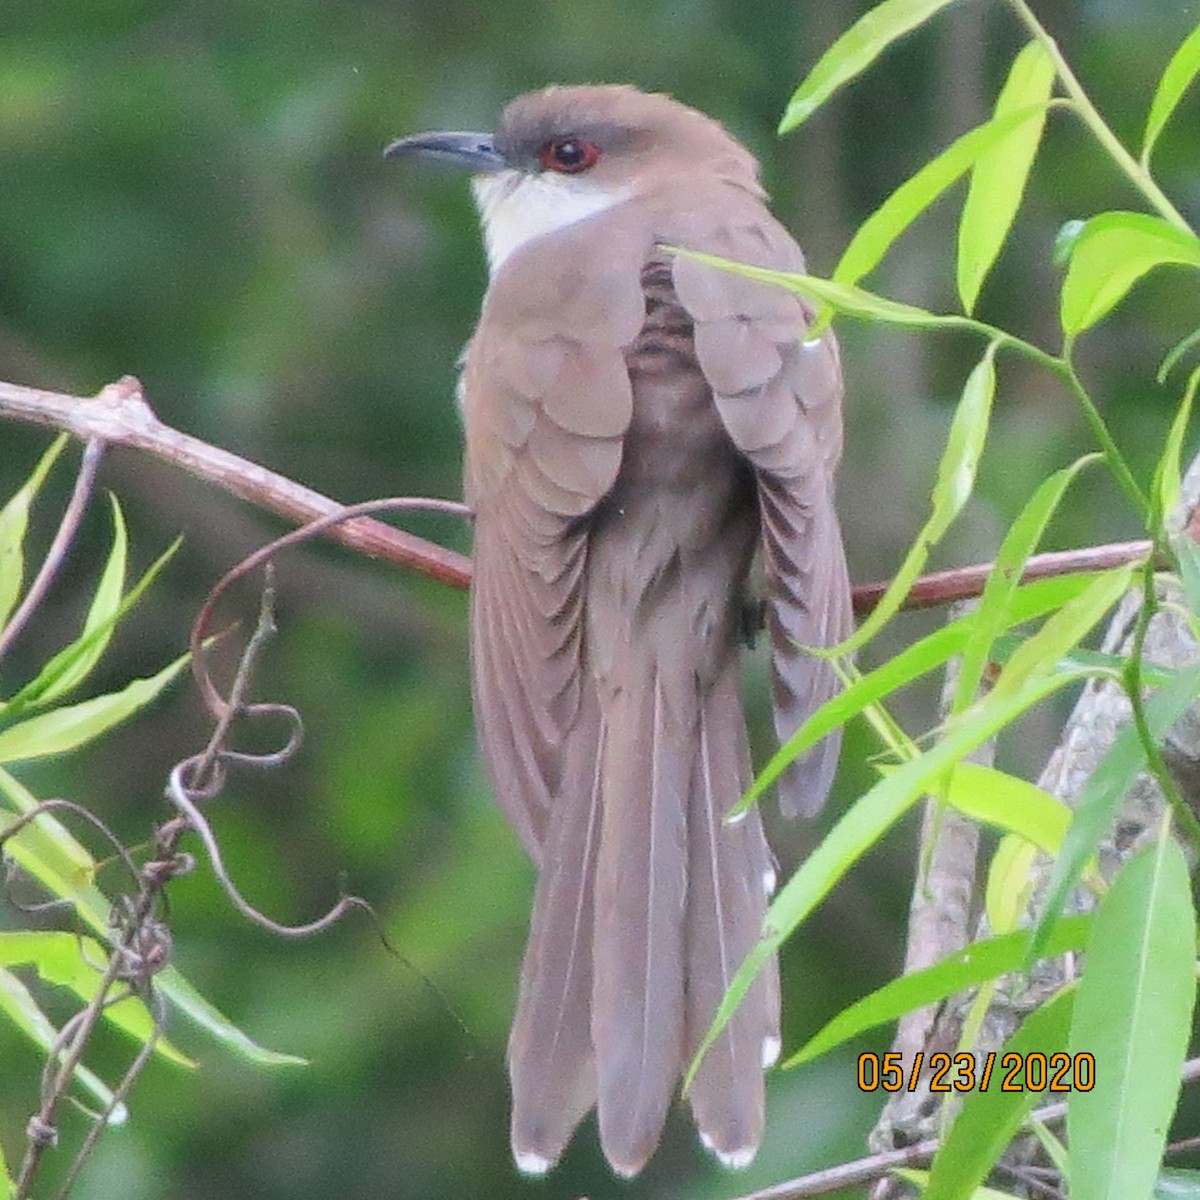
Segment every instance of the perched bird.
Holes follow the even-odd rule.
[[[727,825],[723,821],[752,778],[739,686],[739,652],[762,617],[748,583],[756,551],[762,555],[777,731],[785,738],[837,687],[832,669],[803,648],[838,643],[851,629],[850,595],[833,493],[842,437],[839,353],[831,335],[805,340],[813,313],[796,295],[671,253],[676,246],[784,271],[804,271],[801,250],[766,208],[755,158],[714,120],[668,97],[625,86],[555,86],[509,103],[494,134],[428,133],[395,141],[385,154],[445,159],[472,172],[491,278],[461,369],[466,494],[475,519],[471,646],[477,729],[495,793],[539,873],[508,1056],[513,1096],[511,1141],[518,1168],[537,1175],[555,1164],[580,1120],[596,1105],[603,1152],[617,1173],[634,1176],[653,1153],[676,1088],[736,970],[757,938],[776,873],[757,810]],[[751,1162],[764,1130],[764,1072],[780,1051],[778,976],[764,970],[698,1070],[688,1096],[702,1143],[732,1168]],[[792,767],[780,787],[785,812],[811,814],[824,802],[839,751],[831,738]]]

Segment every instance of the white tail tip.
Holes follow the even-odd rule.
[[[778,1059],[781,1052],[781,1039],[777,1036],[769,1036],[763,1039],[762,1048],[762,1066],[764,1070],[773,1066]]]
[[[537,1153],[518,1150],[514,1147],[514,1160],[519,1171],[523,1174],[531,1176],[540,1176],[545,1175],[553,1164],[551,1160]]]

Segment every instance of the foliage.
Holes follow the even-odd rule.
[[[1160,745],[1177,718],[1200,694],[1200,666],[1173,671],[1147,701],[1141,662],[1146,624],[1157,606],[1154,563],[1174,550],[1190,565],[1196,556],[1173,541],[1166,522],[1180,501],[1180,452],[1199,370],[1180,393],[1177,416],[1149,486],[1138,483],[1075,365],[1075,342],[1105,318],[1147,272],[1168,264],[1200,269],[1200,241],[1149,173],[1152,145],[1200,66],[1193,33],[1158,82],[1139,161],[1120,148],[1051,39],[1022,0],[1010,0],[1032,37],[1015,57],[990,121],[963,136],[909,179],[862,224],[829,280],[709,261],[798,292],[832,313],[910,328],[970,330],[987,341],[985,353],[966,380],[933,486],[931,513],[877,608],[835,655],[847,656],[871,640],[895,614],[927,559],[970,497],[987,438],[999,352],[1023,355],[1065,381],[1083,407],[1111,472],[1150,540],[1144,564],[1113,568],[1059,598],[980,694],[980,686],[998,636],[1033,615],[1017,601],[1034,587],[1017,581],[1083,460],[1046,480],[1009,531],[978,607],[953,624],[864,677],[842,660],[853,681],[786,744],[751,788],[750,803],[794,756],[855,713],[866,713],[885,744],[879,780],[857,800],[772,901],[763,938],[735,979],[712,1032],[726,1020],[758,970],[859,858],[924,794],[1007,831],[992,860],[993,881],[1003,872],[1010,902],[988,908],[1010,930],[1033,857],[1014,853],[1022,841],[1057,856],[1055,871],[1035,930],[1019,936],[1026,962],[1063,944],[1063,906],[1139,771],[1152,770],[1170,803],[1155,844],[1127,862],[1110,888],[1090,874],[1102,897],[1077,990],[1064,991],[1027,1019],[1009,1049],[1096,1053],[1097,1086],[1069,1096],[1070,1151],[1064,1162],[1073,1198],[1149,1197],[1154,1191],[1169,1122],[1178,1099],[1196,995],[1196,931],[1187,868],[1174,834],[1200,847],[1200,826],[1162,766]],[[1073,228],[1060,293],[1061,346],[1053,353],[971,316],[982,284],[1010,233],[1050,110],[1078,117],[1153,212],[1099,212]],[[1116,679],[1126,688],[1135,716],[1090,778],[1069,825],[1052,815],[1056,802],[1026,782],[966,763],[966,756],[1057,690],[1089,677]],[[899,234],[965,171],[971,178],[957,231],[958,292],[965,315],[938,315],[862,290],[856,282],[879,263]],[[981,1185],[1033,1104],[1032,1092],[1016,1098],[980,1091],[972,1094],[953,1120],[922,1190],[925,1197],[959,1200]],[[893,42],[942,7],[939,3],[884,0],[834,44],[796,91],[783,125],[792,129]],[[790,1061],[805,1061],[895,1010],[892,995],[905,995],[905,1010],[936,1002],[1019,964],[985,943],[847,1009]],[[916,744],[882,706],[885,698],[936,664],[951,645],[962,649],[963,668],[944,724]],[[1136,580],[1144,609],[1129,661],[1088,666],[1068,657]]]

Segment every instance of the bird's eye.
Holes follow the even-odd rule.
[[[592,142],[576,138],[566,137],[547,142],[540,151],[539,159],[542,169],[569,174],[580,173],[594,166],[601,154],[600,149]]]

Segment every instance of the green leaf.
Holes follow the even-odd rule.
[[[944,795],[945,801],[964,815],[1010,833],[1017,834],[1050,856],[1057,854],[1070,824],[1072,809],[1034,784],[996,769],[964,761],[953,768]]]
[[[1013,624],[1009,614],[1026,561],[1037,547],[1066,490],[1082,468],[1101,456],[1090,455],[1053,474],[1040,485],[1005,536],[979,602],[969,638],[964,648],[951,713],[960,712],[972,702],[978,691],[997,638],[1002,631]]]
[[[1117,602],[1129,588],[1137,564],[1129,564],[1098,574],[1087,588],[1051,615],[1041,628],[1017,649],[1002,669],[987,698],[1022,691],[1030,681],[1059,670],[1061,661],[1091,630]]]
[[[1154,536],[1160,532],[1159,523],[1177,510],[1181,502],[1181,462],[1182,446],[1191,414],[1197,387],[1200,383],[1200,366],[1191,374],[1182,400],[1174,418],[1156,469],[1153,494],[1156,504]]]
[[[50,1052],[58,1032],[39,1007],[34,998],[18,977],[4,968],[0,968],[0,1013],[6,1014],[15,1027],[44,1052]],[[77,1065],[74,1071],[75,1081],[93,1096],[102,1108],[107,1109],[113,1100],[112,1090],[90,1070],[82,1065]],[[110,1125],[121,1125],[128,1119],[128,1110],[124,1104],[118,1104],[108,1118]]]
[[[1030,105],[1041,106],[1041,113],[1034,121],[1023,121],[1002,139],[982,153],[975,164],[958,229],[957,286],[965,313],[973,312],[983,282],[999,254],[1015,218],[1045,125],[1045,113],[1056,75],[1054,64],[1039,41],[1030,41],[1015,58],[995,106],[994,119],[1028,110]]]
[[[0,967],[31,965],[45,982],[69,989],[87,1005],[97,996],[108,957],[106,950],[94,939],[60,931],[13,931],[0,933]],[[141,1000],[133,997],[105,1008],[103,1017],[144,1046],[154,1031],[153,1017]],[[155,1046],[155,1053],[179,1065],[195,1067],[195,1063],[182,1054],[164,1038],[160,1037]]]
[[[922,1196],[929,1179],[929,1172],[913,1168],[899,1168],[892,1170],[892,1174],[909,1182],[922,1189]],[[971,1192],[970,1200],[1018,1200],[1012,1193],[1003,1192],[987,1187],[978,1187]]]
[[[186,653],[152,677],[133,681],[120,691],[31,717],[0,732],[0,763],[19,761],[73,750],[93,740],[150,703],[187,664],[189,657]]]
[[[998,1076],[994,1073],[989,1087],[967,1093],[957,1117],[944,1138],[932,1165],[923,1200],[959,1200],[972,1194],[982,1183],[1040,1097],[1040,1093],[1025,1089],[1014,1091],[1001,1091]],[[1074,995],[1070,989],[1065,989],[1027,1017],[1020,1028],[996,1056],[996,1072],[1004,1054],[1011,1053],[1023,1056],[1035,1052],[1047,1055],[1063,1051],[1066,1047]]]
[[[71,900],[80,916],[97,932],[104,936],[109,936],[109,901],[93,883],[96,865],[91,855],[53,815],[43,812],[16,835],[5,842],[5,850],[24,871],[43,885],[55,897]],[[29,813],[39,801],[22,784],[6,771],[0,768],[0,792],[17,814]],[[0,830],[10,825],[0,810]]]
[[[1141,164],[1147,168],[1156,141],[1200,68],[1200,26],[1196,26],[1175,52],[1159,80],[1155,94],[1149,107],[1141,154]]]
[[[866,1031],[891,1022],[910,1012],[941,1001],[960,992],[1020,969],[1027,960],[1031,936],[1028,931],[1020,931],[973,943],[928,968],[898,977],[873,993],[845,1009],[830,1021],[783,1065],[791,1067],[810,1061]],[[1086,943],[1093,917],[1089,914],[1066,917],[1056,923],[1044,953],[1047,958],[1082,949]]]
[[[1093,857],[1101,840],[1110,828],[1122,801],[1146,762],[1146,752],[1132,721],[1120,732],[1080,791],[1073,818],[1051,876],[1042,917],[1035,932],[1031,955],[1039,956],[1055,919],[1089,859]],[[1200,692],[1200,669],[1199,665],[1178,672],[1172,681],[1155,692],[1144,705],[1149,732],[1156,742],[1161,742],[1174,723]]]
[[[890,44],[921,24],[955,0],[885,0],[868,11],[825,52],[792,96],[779,127],[780,134],[794,130],[837,90],[867,68]]]
[[[1152,1200],[1200,1200],[1200,1171],[1163,1167],[1160,1172],[1152,1194]]]
[[[893,192],[875,212],[860,225],[843,254],[832,275],[834,282],[855,284],[876,267],[898,236],[948,188],[968,171],[982,154],[1035,119],[1044,122],[1046,106],[1042,104],[993,118],[960,137]]]
[[[836,654],[849,654],[870,640],[898,610],[928,560],[930,550],[938,543],[966,503],[972,491],[979,460],[986,440],[995,390],[994,357],[997,343],[992,342],[967,379],[949,431],[932,494],[931,513],[877,606],[849,639],[835,650]]]
[[[120,607],[126,569],[128,548],[127,530],[120,506],[115,495],[110,494],[114,527],[113,543],[85,621],[82,636],[88,640],[88,649],[82,653],[42,692],[41,699],[44,704],[62,695],[83,681],[107,648]]]
[[[1071,1094],[1068,1115],[1072,1200],[1133,1200],[1151,1195],[1181,1087],[1181,1069],[1186,1055],[1196,991],[1195,965],[1196,927],[1187,864],[1166,820],[1157,843],[1126,863],[1098,908],[1078,988],[1070,1039],[1071,1053],[1092,1053],[1096,1059],[1095,1088]]]
[[[984,900],[984,909],[990,928],[1001,934],[1011,932],[1017,928],[1023,913],[1027,908],[1031,887],[1030,872],[1038,854],[1037,847],[1019,835],[1009,834],[1000,839],[988,868]]]
[[[1133,285],[1150,270],[1161,265],[1182,265],[1200,267],[1200,239],[1175,227],[1159,217],[1134,212],[1106,212],[1087,221],[1076,242],[1062,291],[1060,317],[1068,341],[1097,323],[1125,296]]]
[[[1180,581],[1187,604],[1193,615],[1200,616],[1200,547],[1187,533],[1180,533],[1171,543],[1177,561]]]
[[[922,796],[932,789],[950,768],[1033,705],[1079,677],[1070,673],[1048,678],[1031,678],[1023,691],[998,695],[992,692],[966,713],[929,751],[889,772],[849,809],[775,897],[765,917],[762,936],[738,970],[688,1071],[687,1085],[696,1066],[729,1019],[761,968],[847,871]]]
[[[183,1013],[220,1043],[240,1056],[256,1064],[269,1067],[307,1065],[307,1060],[293,1055],[272,1051],[261,1046],[252,1040],[199,993],[175,967],[169,966],[156,976],[156,987]]]
[[[928,329],[970,329],[978,331],[980,327],[969,319],[958,316],[934,314],[917,307],[890,300],[852,285],[809,275],[776,271],[750,266],[717,256],[705,254],[666,244],[664,250],[752,279],[781,287],[847,315],[909,328]]]
[[[732,811],[736,814],[757,801],[794,759],[821,740],[824,736],[890,693],[915,681],[961,652],[970,639],[978,616],[977,610],[948,623],[849,685],[815,711],[792,737],[787,740],[765,765],[741,802]],[[1008,611],[1009,625],[1017,625],[1057,609],[1087,588],[1098,576],[1094,574],[1081,573],[1032,581],[1017,588]]]
[[[24,577],[24,557],[23,550],[30,508],[48,473],[68,441],[68,435],[62,433],[51,445],[41,458],[26,482],[0,511],[0,630],[4,627],[17,603]]]
[[[88,676],[105,649],[116,625],[138,602],[182,544],[182,539],[177,537],[150,566],[125,596],[120,598],[114,610],[97,616],[94,625],[90,613],[87,626],[79,638],[51,658],[33,679],[16,693],[2,713],[9,720],[29,708],[47,703],[77,686]],[[98,592],[93,608],[99,600]]]
[[[15,1183],[8,1169],[7,1163],[4,1157],[2,1145],[0,1147],[0,1200],[13,1200],[16,1195],[16,1188]]]

